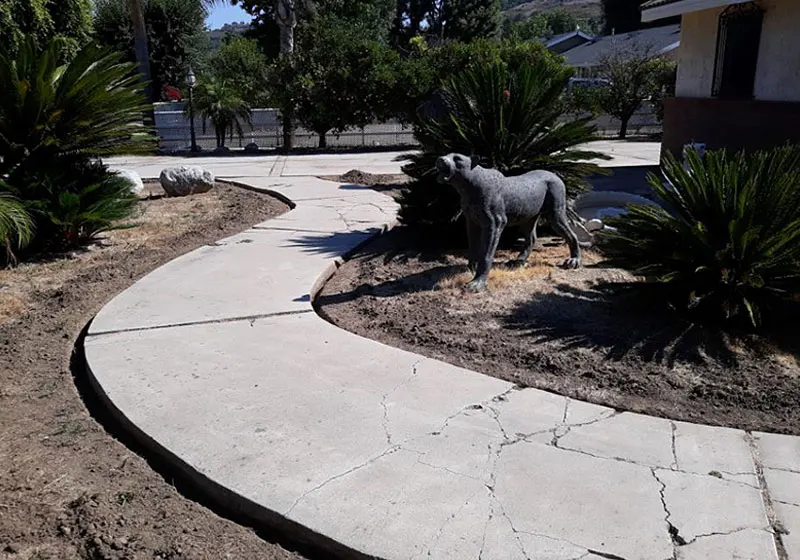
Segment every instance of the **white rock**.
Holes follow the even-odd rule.
[[[164,169],[160,175],[160,181],[163,188],[168,196],[185,196],[209,191],[214,186],[215,178],[211,171],[195,166],[178,166]]]
[[[603,229],[604,225],[602,221],[598,218],[594,218],[587,221],[585,225],[586,229],[590,232],[598,231]]]
[[[139,174],[133,170],[122,169],[115,172],[118,176],[127,180],[130,185],[130,189],[133,194],[140,196],[143,194],[145,188],[142,180]]]

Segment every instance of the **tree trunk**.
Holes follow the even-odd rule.
[[[135,52],[138,66],[145,88],[146,95],[149,102],[154,102],[152,85],[147,33],[141,0],[129,0],[129,4],[134,32]]]
[[[294,29],[297,24],[296,13],[293,2],[286,0],[276,0],[275,9],[275,20],[280,30],[280,55],[291,57],[294,51]],[[281,108],[282,113],[283,135],[283,152],[288,153],[292,150],[294,137],[293,107],[290,106]]]
[[[283,130],[283,151],[288,154],[293,148],[293,142],[294,138],[293,134],[294,130],[292,108],[289,107],[282,110],[283,116],[282,120]]]
[[[327,146],[327,131],[317,133],[319,134],[319,143],[318,147],[321,148],[326,148]]]
[[[619,139],[626,139],[628,127],[631,116],[626,116],[622,118],[621,117],[620,122]]]

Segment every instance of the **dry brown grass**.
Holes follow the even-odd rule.
[[[581,284],[603,281],[627,279],[631,276],[617,269],[582,268],[576,271],[565,271],[559,267],[568,254],[566,245],[548,239],[546,244],[537,246],[525,266],[516,268],[503,266],[503,263],[516,257],[515,253],[508,251],[499,251],[495,259],[495,265],[490,272],[487,287],[491,291],[501,293],[505,296],[515,297],[529,292],[530,288],[545,289],[562,281]],[[436,288],[440,290],[459,290],[473,277],[469,271],[462,271],[446,277],[438,282]],[[601,259],[597,253],[590,251],[583,251],[583,266],[596,265]]]
[[[128,222],[131,227],[107,232],[95,245],[73,253],[57,256],[43,262],[24,263],[15,268],[0,269],[0,324],[13,320],[28,311],[40,292],[56,290],[77,273],[81,268],[94,264],[99,260],[140,247],[160,248],[171,240],[196,228],[199,223],[218,217],[224,213],[225,205],[218,194],[213,190],[207,193],[175,198],[149,198],[141,200],[138,215]],[[145,194],[152,191],[158,197],[160,188],[149,183]]]

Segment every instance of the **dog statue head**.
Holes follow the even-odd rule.
[[[479,157],[475,156],[470,157],[462,154],[452,153],[438,158],[435,165],[438,172],[437,180],[441,183],[450,184],[459,179],[469,180],[473,170],[479,165]]]

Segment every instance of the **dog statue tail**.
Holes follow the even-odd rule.
[[[593,245],[592,241],[581,241],[580,238],[591,239],[593,238],[592,234],[586,228],[584,224],[585,220],[576,212],[569,203],[567,206],[567,216],[570,222],[570,225],[574,231],[579,232],[579,247],[586,249],[591,248]]]

